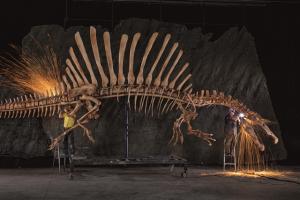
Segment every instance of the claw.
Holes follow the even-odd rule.
[[[213,134],[206,133],[199,130],[193,130],[192,129],[191,134],[196,136],[197,137],[201,138],[207,142],[210,147],[214,141],[215,143],[216,139],[213,138]]]
[[[278,142],[278,138],[276,137],[274,137],[274,144],[277,144]]]

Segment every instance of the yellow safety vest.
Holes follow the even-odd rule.
[[[63,114],[64,120],[64,128],[69,128],[73,127],[75,122],[75,118],[71,116],[70,116],[66,113]]]

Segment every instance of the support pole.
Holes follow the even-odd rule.
[[[124,134],[125,138],[125,158],[127,161],[128,157],[128,104],[125,100],[125,130]]]

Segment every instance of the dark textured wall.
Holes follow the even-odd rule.
[[[131,19],[120,22],[115,28],[111,37],[116,39],[112,44],[113,54],[117,52],[120,33],[126,33],[132,36],[134,32],[140,31],[145,40],[155,31],[172,34],[172,40],[179,41],[185,52],[184,59],[189,61],[192,68],[194,89],[217,89],[238,98],[251,108],[272,121],[277,122],[272,106],[267,87],[257,56],[253,37],[245,29],[231,28],[216,40],[212,40],[210,34],[203,34],[200,28],[188,30],[185,26],[151,20]],[[224,108],[212,107],[199,110],[199,118],[192,123],[194,127],[214,134],[217,141],[211,148],[200,139],[185,136],[185,144],[175,147],[167,145],[172,133],[171,129],[174,121],[181,114],[174,111],[166,115],[152,118],[139,113],[130,112],[129,123],[129,156],[163,156],[174,154],[184,157],[195,163],[220,163],[222,155],[224,117],[226,112]],[[47,138],[57,134],[62,128],[62,122],[52,117],[52,119],[14,120],[1,120],[0,141],[1,146],[0,153],[21,156],[36,156],[45,155]],[[80,134],[81,130],[76,130],[76,138],[77,148],[89,146],[88,154],[103,157],[121,157],[124,150],[124,103],[113,100],[104,102],[101,112],[101,118],[89,125],[92,129],[97,141],[95,145],[91,145]],[[69,46],[74,44],[74,32],[80,29],[83,39],[88,33],[88,27],[72,27],[65,31],[60,26],[50,25],[33,27],[30,33],[23,40],[23,49],[38,55],[41,50],[32,38],[44,45],[51,44],[63,61],[65,60]],[[267,152],[272,154],[274,159],[285,159],[286,153],[282,142],[278,122],[270,127],[280,139],[279,145],[273,145],[268,142]],[[12,96],[8,91],[1,88],[1,97]],[[104,28],[97,26],[98,32],[103,32]],[[138,51],[137,55],[144,53]],[[61,66],[64,68],[64,61]],[[90,42],[85,37],[86,42]]]

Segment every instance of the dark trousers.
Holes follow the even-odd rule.
[[[234,148],[236,144],[237,136],[237,132],[236,128],[233,128],[233,129],[227,132],[225,137],[225,153],[228,154],[233,155],[234,151]]]
[[[73,154],[75,153],[75,148],[74,137],[73,130],[69,132],[67,132],[69,133],[65,135],[64,138],[63,144],[64,148],[64,154],[67,156],[70,154],[68,153]],[[66,127],[65,130],[67,130]]]
[[[64,161],[64,165],[66,168],[66,157],[69,161],[70,173],[70,179],[72,176],[73,171],[74,173],[74,168],[72,156],[71,155],[75,153],[75,152],[74,135],[72,129],[71,131],[67,133],[64,137],[64,141],[63,142],[65,158]],[[63,130],[67,130],[66,128]]]

